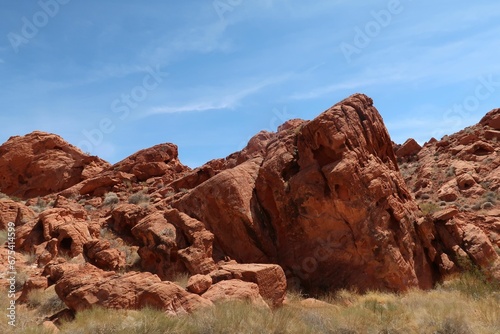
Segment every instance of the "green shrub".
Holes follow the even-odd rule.
[[[425,215],[428,215],[438,211],[441,209],[439,205],[433,202],[427,202],[419,205],[422,213]]]
[[[140,204],[145,204],[145,205],[149,204],[150,200],[150,196],[141,191],[131,195],[128,200],[128,203],[133,204],[139,205]]]
[[[105,196],[104,198],[103,205],[108,206],[112,206],[119,203],[119,199],[116,193],[112,192],[108,192]]]

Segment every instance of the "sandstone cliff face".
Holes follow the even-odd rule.
[[[399,173],[389,136],[381,118],[370,98],[363,95],[354,95],[331,108],[312,121],[295,123],[284,127],[270,138],[266,138],[266,146],[241,152],[226,159],[226,169],[193,189],[186,195],[172,203],[176,208],[205,223],[214,234],[216,254],[225,255],[242,262],[273,262],[282,265],[291,280],[307,288],[328,288],[356,287],[360,289],[380,289],[401,290],[413,286],[429,287],[432,283],[428,266],[414,228],[416,207]],[[246,160],[241,155],[250,152]]]
[[[0,192],[21,198],[30,198],[42,196],[61,191],[97,174],[110,165],[99,158],[86,155],[77,148],[69,144],[57,135],[36,131],[25,136],[12,137],[0,147]]]

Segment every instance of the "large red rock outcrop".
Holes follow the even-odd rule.
[[[289,279],[311,289],[333,289],[353,286],[362,289],[404,290],[412,286],[430,287],[433,282],[430,268],[414,228],[416,207],[398,170],[390,138],[379,114],[368,96],[357,94],[339,103],[310,122],[300,122],[281,129],[278,133],[266,135],[266,146],[254,145],[251,155],[234,154],[226,159],[225,168],[213,177],[197,186],[171,204],[179,210],[204,223],[215,234],[214,255],[218,261],[227,256],[239,262],[274,262],[283,266]]]
[[[76,147],[66,142],[59,136],[38,131],[26,135],[12,137],[0,147],[0,191],[9,195],[24,198],[30,198],[42,196],[61,191],[97,174],[104,169],[110,167],[108,163],[96,157],[88,156]]]

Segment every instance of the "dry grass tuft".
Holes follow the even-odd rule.
[[[432,291],[412,290],[400,294],[386,293],[374,291],[362,294],[353,291],[343,290],[321,297],[320,307],[303,305],[304,296],[298,291],[291,291],[284,306],[274,310],[259,308],[245,302],[227,302],[218,304],[212,308],[201,310],[189,316],[171,317],[158,310],[144,309],[139,311],[111,310],[96,308],[78,313],[74,321],[63,324],[60,333],[235,333],[332,333],[336,334],[361,333],[404,333],[463,334],[467,333],[488,334],[500,334],[500,289],[474,272],[452,278]],[[53,299],[39,296],[39,292],[33,292],[30,296],[30,302],[35,308],[22,316],[23,328],[15,333],[37,333],[37,321],[28,321],[28,314],[40,316],[57,310],[63,306]],[[1,302],[1,307],[5,306],[5,293]],[[188,277],[178,277],[177,281],[182,281]],[[6,333],[2,324],[0,328],[1,333]]]

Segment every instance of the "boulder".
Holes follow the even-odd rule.
[[[459,212],[456,208],[452,207],[433,213],[432,218],[436,221],[447,221],[451,219],[456,216]]]
[[[494,109],[488,113],[481,119],[480,124],[484,126],[488,126],[494,129],[495,130],[500,130],[500,109]]]
[[[176,178],[179,174],[189,171],[189,168],[181,164],[178,158],[178,149],[176,145],[168,143],[157,145],[147,149],[141,150],[114,165],[113,166],[113,170],[127,173],[135,175],[139,181],[144,181],[152,177],[156,177],[163,176],[166,181],[171,181]]]
[[[138,253],[141,258],[141,267],[145,270],[158,274],[161,279],[170,279],[178,272],[183,271],[184,267],[180,261],[178,261],[176,240],[177,235],[175,226],[167,222],[167,221],[161,212],[156,212],[147,216],[138,222],[131,230],[132,234],[136,239],[141,247],[139,248]]]
[[[207,275],[196,274],[198,275],[196,275],[191,276],[188,280],[188,282],[186,287],[189,292],[195,293],[200,295],[207,291],[210,288],[212,284],[212,280],[211,276]]]
[[[97,174],[109,166],[108,163],[96,157],[88,156],[76,147],[66,142],[59,136],[38,131],[22,136],[12,137],[0,147],[0,191],[9,195],[24,198],[30,198],[42,196],[61,191]]]
[[[8,199],[0,199],[0,230],[6,229],[9,222],[14,222],[16,226],[22,225],[27,222],[35,218],[36,214],[33,210],[21,203]]]
[[[96,239],[88,241],[84,245],[84,252],[89,262],[99,268],[106,270],[110,270],[114,271],[122,269],[125,267],[126,261],[124,252],[121,251],[115,248],[111,248],[110,242],[106,240],[101,240]]]
[[[466,174],[468,173],[460,175],[456,178],[457,184],[460,190],[465,190],[469,189],[476,184],[476,182],[474,178],[471,174]]]
[[[396,152],[396,156],[399,158],[407,158],[415,155],[419,153],[422,148],[413,138],[409,138]]]
[[[222,264],[220,269],[230,272],[233,278],[248,282],[256,283],[258,285],[260,294],[271,306],[276,307],[281,306],[285,298],[287,285],[285,274],[280,266],[271,264]]]
[[[146,307],[153,307],[164,311],[169,314],[177,315],[189,313],[204,307],[211,306],[211,302],[195,294],[191,294],[172,282],[162,282],[158,276],[147,272],[131,272],[121,275],[111,272],[104,271],[89,264],[75,266],[70,264],[57,264],[50,267],[49,274],[51,279],[56,282],[55,289],[57,294],[71,310],[79,311],[96,306],[118,309],[140,309]]]
[[[207,229],[203,223],[177,210],[173,209],[164,211],[164,216],[168,222],[175,226],[179,232],[176,240],[177,244],[177,254],[184,265],[191,274],[208,274],[216,268],[213,258],[213,250],[214,234]]]
[[[131,230],[132,234],[141,246],[138,252],[141,258],[142,268],[158,274],[163,279],[171,279],[177,272],[187,271],[193,274],[206,274],[215,269],[215,265],[212,256],[212,246],[214,237],[212,233],[206,230],[202,223],[174,209],[175,210],[168,210],[162,213],[158,212],[150,214],[138,222]]]
[[[232,301],[237,300],[249,302],[256,306],[268,308],[268,306],[262,297],[259,293],[259,288],[257,284],[243,281],[236,279],[230,280],[222,281],[210,287],[202,296],[202,297],[207,299],[214,303],[225,301]]]

